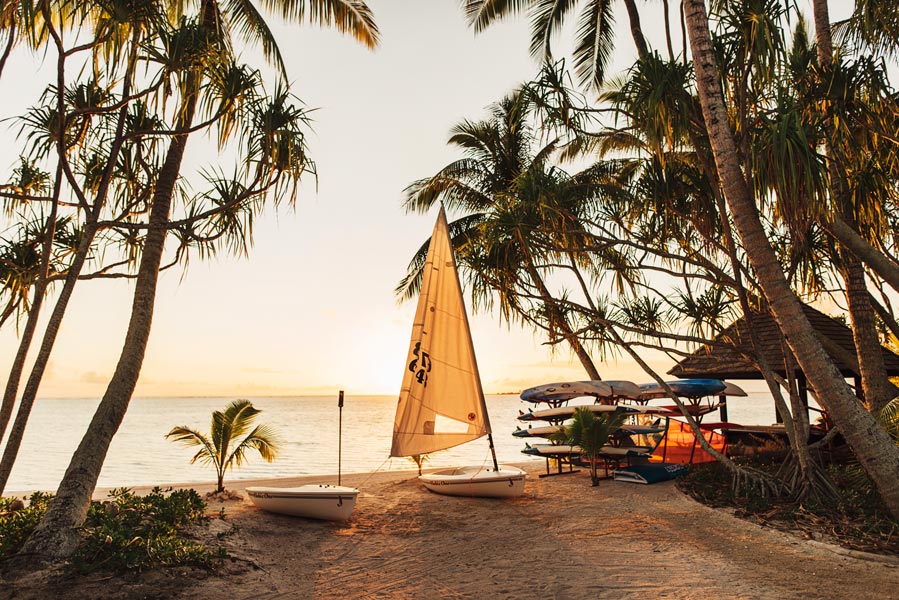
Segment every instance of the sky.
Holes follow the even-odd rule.
[[[222,255],[205,263],[193,259],[185,274],[179,269],[161,273],[151,337],[136,396],[238,396],[364,394],[398,394],[411,330],[415,303],[398,304],[393,292],[414,252],[429,237],[436,215],[406,215],[402,209],[403,189],[414,180],[431,175],[460,155],[446,144],[450,127],[463,119],[482,119],[487,106],[536,73],[537,66],[528,56],[528,27],[523,16],[476,34],[466,25],[458,0],[368,0],[382,35],[382,45],[373,52],[330,29],[274,26],[295,94],[315,110],[309,146],[318,171],[317,185],[305,185],[294,210],[269,210],[255,224],[255,244],[247,259]],[[101,397],[119,356],[130,311],[133,286],[123,282],[93,281],[78,284],[39,393],[43,397]],[[514,392],[541,383],[587,378],[565,348],[554,352],[530,331],[504,325],[493,314],[472,315],[472,334],[486,393]],[[38,57],[19,52],[2,78],[1,118],[18,114],[37,99],[48,66]],[[620,359],[599,366],[604,379],[650,380],[629,360]],[[16,127],[8,120],[0,122],[0,168],[14,164]],[[635,56],[622,11],[613,73],[629,65]],[[10,365],[18,342],[13,326],[0,331],[0,366]],[[660,12],[647,5],[642,23],[650,39],[660,40]],[[188,161],[209,164],[204,143],[190,143]],[[663,357],[649,357],[653,366],[665,372],[674,363]],[[6,93],[14,80],[17,93]]]

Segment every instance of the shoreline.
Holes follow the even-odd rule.
[[[263,478],[241,479],[230,479],[226,476],[224,486],[226,490],[238,490],[242,492],[250,486],[292,487],[307,484],[326,484],[337,485],[338,473],[325,474],[308,474]],[[145,495],[155,487],[163,489],[194,489],[201,494],[212,492],[217,485],[214,480],[195,482],[178,482],[129,486],[97,487],[92,496],[92,500],[104,500],[113,489],[127,488],[140,495]],[[341,485],[357,486],[370,479],[388,477],[417,477],[419,470],[415,467],[407,469],[398,469],[341,473]],[[502,462],[501,465],[508,465],[517,467],[527,471],[530,477],[532,473],[536,474],[535,465],[539,466],[539,471],[544,471],[544,462],[533,460],[520,462]],[[4,497],[26,497],[36,492],[55,494],[55,490],[14,490],[4,493]],[[449,467],[439,466],[437,467],[423,467],[422,473],[437,471]]]

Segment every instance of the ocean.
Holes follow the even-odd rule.
[[[188,464],[196,449],[185,448],[164,438],[174,426],[188,426],[208,433],[212,410],[221,410],[235,398],[134,398],[110,449],[98,482],[100,488],[214,481],[214,471],[210,465]],[[256,421],[276,427],[284,443],[274,463],[267,463],[251,452],[248,462],[227,474],[225,481],[338,473],[338,411],[336,394],[332,397],[267,397],[249,398],[262,411]],[[96,399],[39,399],[35,404],[18,459],[7,486],[9,491],[55,490],[100,400]],[[396,403],[395,396],[346,396],[342,415],[342,473],[413,469],[414,465],[408,458],[388,458]],[[498,460],[507,463],[542,459],[520,454],[525,442],[511,435],[518,424],[517,414],[535,406],[521,401],[516,395],[490,395],[487,400]],[[750,396],[728,399],[729,421],[745,424],[773,424],[775,407],[762,382],[739,382]],[[475,465],[491,461],[485,438],[431,455],[427,466]],[[706,418],[718,421],[716,412]]]

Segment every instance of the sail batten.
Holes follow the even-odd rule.
[[[479,438],[491,432],[461,288],[457,273],[444,210],[442,206],[431,239],[423,272],[422,285],[413,325],[395,421],[391,456],[413,456],[453,447]]]

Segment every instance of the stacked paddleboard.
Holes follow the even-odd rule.
[[[687,379],[667,382],[663,385],[655,383],[637,385],[628,381],[583,381],[552,383],[529,388],[521,393],[521,400],[547,407],[520,411],[518,419],[523,422],[512,435],[529,440],[550,437],[562,430],[566,421],[572,418],[577,409],[585,409],[597,414],[623,412],[632,417],[616,432],[615,439],[619,442],[603,447],[600,457],[612,460],[639,457],[647,458],[663,438],[667,430],[668,418],[679,416],[681,411],[675,406],[655,406],[647,404],[652,400],[669,397],[668,387],[676,396],[686,399],[686,409],[705,409],[699,415],[716,409],[717,405],[699,403],[700,399],[721,396],[747,396],[746,392],[734,384],[715,379]],[[522,452],[529,455],[572,461],[582,455],[580,447],[556,443],[527,443]],[[569,402],[577,399],[593,399],[593,404]],[[622,473],[622,480],[629,475]]]
[[[634,404],[618,404],[622,401],[637,402],[641,400],[641,389],[630,381],[593,381],[566,382],[546,384],[525,390],[520,396],[525,402],[548,405],[550,408],[521,412],[518,420],[528,424],[527,428],[518,428],[512,435],[523,438],[549,438],[563,429],[565,421],[572,418],[577,409],[588,410],[596,414],[625,413],[636,418],[625,424],[616,432],[616,439],[621,440],[636,435],[646,436],[665,432],[667,425],[664,418],[672,414],[670,410],[664,408]],[[551,443],[527,444],[522,452],[528,455],[567,460],[576,459],[583,454],[581,448],[567,444]],[[647,456],[653,450],[652,446],[629,443],[625,445],[611,444],[604,446],[599,454],[601,458],[614,459]],[[593,404],[567,404],[577,398],[593,399]],[[533,427],[533,422],[544,422],[548,425]],[[643,417],[638,422],[637,416]]]

